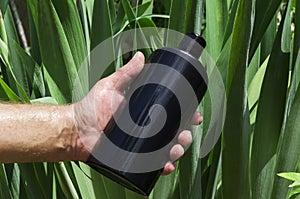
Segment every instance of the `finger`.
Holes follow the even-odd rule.
[[[180,133],[178,137],[178,143],[184,148],[185,148],[191,144],[193,139],[192,136],[192,135],[191,131],[187,130],[185,130],[181,132]]]
[[[192,118],[192,122],[191,120],[192,125],[200,125],[198,124],[202,123],[203,119],[203,117],[200,112],[195,112]]]
[[[177,144],[173,146],[170,151],[170,160],[173,162],[179,159],[184,153],[184,148],[179,144]]]
[[[141,71],[144,65],[145,60],[144,56],[141,52],[137,52],[131,60],[125,65],[114,73],[108,78],[113,82],[111,82],[115,87],[118,90],[122,91],[127,87],[129,86],[132,81]]]
[[[163,171],[161,175],[167,175],[174,171],[176,167],[175,164],[169,161],[169,163],[168,161],[164,167]]]

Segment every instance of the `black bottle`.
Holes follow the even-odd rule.
[[[125,97],[125,102],[119,106],[117,112],[109,122],[104,131],[106,139],[101,139],[94,148],[87,162],[87,164],[104,175],[122,185],[134,191],[143,195],[149,195],[159,177],[168,158],[170,148],[176,140],[179,131],[183,129],[189,122],[198,105],[201,101],[207,89],[207,76],[204,68],[198,60],[202,51],[206,44],[203,38],[195,34],[188,34],[181,42],[178,48],[164,48],[154,51],[149,58],[143,70],[132,84]],[[130,134],[120,126],[117,120],[127,120],[129,116],[134,123],[125,122],[126,128],[130,130]],[[190,87],[197,101],[194,103],[190,103],[189,93],[185,93]],[[143,171],[137,168],[140,163],[146,166],[150,166],[148,170]],[[106,153],[106,157],[98,157],[97,152],[101,155]],[[161,122],[164,125],[158,129],[157,124]],[[149,154],[155,155],[148,158],[143,158]],[[182,100],[178,99],[178,95],[186,99]],[[105,161],[110,161],[115,165],[111,165]],[[151,134],[154,130],[157,134]],[[112,149],[114,145],[117,149]],[[159,105],[154,108],[153,105]],[[156,155],[157,151],[161,151]],[[186,87],[187,82],[189,86]]]

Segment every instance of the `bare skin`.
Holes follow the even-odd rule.
[[[69,105],[58,106],[50,105],[1,104],[0,105],[0,163],[23,162],[41,162],[43,161],[52,162],[77,160],[85,162],[88,158],[91,150],[99,138],[112,115],[122,100],[124,100],[123,91],[139,73],[142,69],[144,64],[144,57],[142,53],[137,53],[131,61],[112,75],[99,81],[84,99],[77,103]],[[163,175],[169,174],[176,168],[172,162],[178,159],[184,154],[184,150],[192,141],[191,131],[183,130],[178,137],[178,144],[174,145],[170,152],[170,160],[164,167]],[[192,120],[192,124],[196,125],[201,123],[203,118],[197,111]]]

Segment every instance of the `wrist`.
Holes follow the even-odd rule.
[[[79,159],[79,155],[78,146],[77,144],[80,140],[78,132],[74,115],[74,111],[73,104],[70,105],[62,106],[60,110],[63,117],[60,121],[60,128],[58,138],[57,147],[61,149],[63,154],[62,161],[80,160]]]
[[[79,104],[71,104],[66,107],[67,111],[65,112],[67,113],[66,117],[69,122],[68,121],[69,124],[67,129],[69,129],[67,133],[69,135],[65,140],[65,146],[66,160],[81,161],[85,162],[88,158],[89,154],[88,150],[85,148],[83,143],[80,137],[80,128],[76,119],[76,114],[75,107]],[[64,134],[64,132],[61,133]]]

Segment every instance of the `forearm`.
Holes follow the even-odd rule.
[[[15,162],[36,162],[47,161],[51,162],[73,160],[76,156],[76,142],[78,142],[78,136],[74,122],[72,110],[71,106],[58,106],[36,105],[8,104],[0,104],[0,162],[4,163]]]

